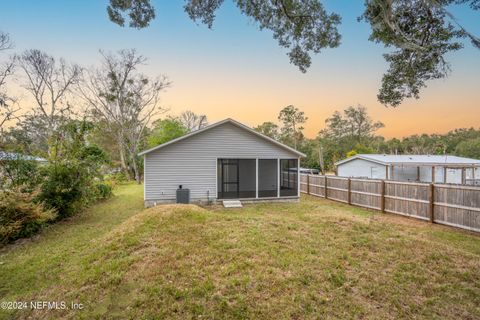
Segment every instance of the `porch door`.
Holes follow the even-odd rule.
[[[239,159],[220,159],[221,184],[221,188],[219,198],[239,198],[240,185],[239,172]]]

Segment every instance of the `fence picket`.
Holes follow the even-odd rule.
[[[457,185],[417,183],[413,182],[404,182],[388,180],[376,180],[323,176],[302,174],[301,192],[331,200],[338,201],[358,206],[407,216],[436,223],[453,226],[473,231],[480,232],[480,187]]]

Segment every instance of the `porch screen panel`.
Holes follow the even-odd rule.
[[[281,171],[280,172],[280,196],[298,196],[298,175],[297,171],[298,167],[298,159],[281,159],[280,162]]]
[[[218,198],[221,199],[250,198],[255,198],[256,194],[256,179],[255,181],[256,173],[256,159],[218,159],[218,163],[217,166],[218,170],[217,174]]]
[[[256,198],[256,159],[239,159],[239,198]]]
[[[237,159],[218,159],[218,171],[217,175],[218,181],[218,198],[238,198],[239,188],[239,164]]]
[[[278,181],[278,170],[277,159],[259,159],[258,162],[259,167],[258,170],[258,189],[259,187],[258,195],[260,198],[273,197],[277,197]]]

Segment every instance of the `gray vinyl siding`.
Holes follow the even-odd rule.
[[[145,169],[145,200],[151,202],[173,201],[179,184],[190,190],[191,201],[207,201],[207,191],[211,200],[217,198],[217,185],[216,181],[217,173],[217,158],[241,158],[298,159],[298,155],[294,153],[233,124],[228,122],[223,124],[146,154],[144,159]]]

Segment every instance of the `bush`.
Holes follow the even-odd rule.
[[[38,164],[34,161],[30,160],[26,160],[19,157],[4,160],[0,160],[0,186],[4,188],[14,188],[20,186],[25,189],[32,191],[40,182],[40,177],[38,173]]]
[[[31,193],[22,192],[18,190],[0,192],[0,244],[4,244],[23,237],[28,237],[39,231],[45,224],[57,218],[55,210],[46,210],[43,204],[34,202],[35,194]]]
[[[81,208],[95,203],[96,201],[109,198],[113,193],[113,188],[111,184],[102,182],[94,182],[95,178],[87,175],[84,171],[80,171],[78,167],[74,167],[66,164],[51,165],[45,168],[45,178],[40,188],[40,192],[37,199],[45,204],[47,208],[57,209],[58,214],[58,218],[62,219],[70,216],[77,212]]]
[[[124,172],[118,172],[114,173],[105,175],[105,180],[109,181],[109,182],[113,183],[113,185],[121,184],[129,182],[129,180],[127,176],[126,176]]]
[[[47,208],[56,209],[58,213],[58,218],[61,219],[72,215],[83,203],[85,191],[84,186],[85,182],[77,168],[69,165],[62,164],[60,165],[50,165],[45,168],[45,179],[40,188],[40,193],[36,199],[44,203]]]
[[[94,186],[95,198],[99,200],[110,198],[113,194],[113,188],[111,184],[105,183],[96,183]]]

